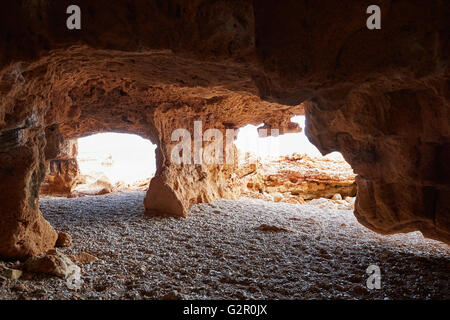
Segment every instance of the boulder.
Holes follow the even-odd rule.
[[[72,239],[70,235],[64,232],[59,232],[58,234],[58,238],[56,242],[56,247],[70,247],[72,244]]]
[[[41,273],[53,275],[61,278],[66,279],[70,277],[79,277],[81,271],[80,267],[75,264],[66,256],[55,249],[47,251],[47,253],[32,257],[25,261],[24,265],[24,269],[29,272],[37,273]]]

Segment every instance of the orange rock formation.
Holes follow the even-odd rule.
[[[21,259],[47,251],[55,245],[57,234],[42,216],[38,206],[38,193],[45,176],[47,162],[62,144],[56,142],[104,131],[131,132],[147,138],[157,145],[157,173],[151,183],[145,202],[148,213],[167,213],[184,217],[191,203],[212,201],[218,197],[235,197],[233,169],[226,165],[174,165],[169,158],[172,147],[171,132],[178,127],[192,130],[193,121],[202,120],[204,129],[215,128],[221,130],[266,122],[267,127],[279,126],[280,133],[296,130],[289,120],[293,115],[306,113],[306,135],[324,153],[340,151],[357,175],[358,193],[354,213],[362,224],[378,232],[390,233],[420,230],[426,236],[450,243],[450,176],[449,37],[448,4],[444,1],[422,2],[379,0],[383,18],[381,30],[367,30],[366,25],[366,9],[373,1],[350,0],[343,5],[338,1],[275,0],[183,1],[179,0],[155,1],[132,0],[121,2],[77,0],[82,12],[82,30],[67,30],[65,11],[70,2],[48,0],[36,1],[26,0],[4,3],[0,15],[0,139],[0,256]]]
[[[315,198],[332,198],[335,194],[339,194],[343,197],[356,195],[356,190],[355,175],[349,165],[344,161],[335,160],[324,158],[311,158],[306,155],[295,154],[291,156],[284,156],[275,160],[259,163],[254,166],[254,171],[245,173],[243,177],[244,184],[248,190],[245,194],[249,196],[263,199],[296,203],[303,203],[303,200],[309,200]]]

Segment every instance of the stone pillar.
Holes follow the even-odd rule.
[[[222,134],[223,139],[221,145],[225,162],[226,150],[226,140],[225,129],[221,123],[210,123],[199,115],[193,115],[187,106],[176,110],[167,111],[162,115],[156,112],[154,122],[159,133],[159,144],[156,150],[157,170],[154,178],[152,179],[144,202],[147,214],[154,215],[165,215],[185,217],[190,206],[194,204],[212,202],[218,198],[237,199],[240,194],[240,185],[235,172],[237,167],[235,147],[231,145],[234,152],[234,160],[230,163],[194,163],[194,121],[201,121],[202,125],[201,131],[203,135],[208,128],[217,128]],[[172,132],[177,129],[184,129],[188,131],[191,138],[191,164],[182,163],[178,164],[174,163],[171,156],[173,149],[180,141],[171,141]],[[210,142],[202,141],[202,147],[205,148]]]
[[[43,217],[38,207],[38,193],[40,184],[44,178],[45,172],[45,160],[44,156],[45,136],[38,128],[18,128],[0,132],[0,258],[6,258],[23,259],[46,251],[55,245],[57,238],[57,233]]]

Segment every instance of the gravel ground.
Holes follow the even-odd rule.
[[[143,200],[145,192],[137,191],[69,199],[47,197],[39,201],[44,215],[57,230],[70,233],[74,242],[72,247],[60,250],[66,254],[90,253],[101,260],[81,265],[83,283],[79,291],[70,290],[62,279],[48,276],[25,274],[24,279],[7,281],[0,285],[0,299],[162,299],[178,298],[187,299],[450,299],[450,246],[423,238],[419,232],[389,236],[379,235],[365,228],[358,223],[350,210],[334,206],[331,200],[322,199],[301,205],[268,202],[245,198],[239,201],[220,200],[213,203],[193,206],[189,217],[185,219],[148,217],[144,215]],[[367,267],[374,264],[381,268],[381,289],[366,289]]]

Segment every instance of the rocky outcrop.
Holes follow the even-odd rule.
[[[25,126],[16,129],[4,130],[0,133],[0,207],[0,256],[5,257],[24,259],[29,256],[45,251],[53,247],[57,238],[57,233],[43,217],[38,206],[39,187],[45,176],[45,160],[43,150],[45,142],[41,131],[24,121]]]
[[[50,159],[47,158],[47,169],[45,179],[41,186],[40,193],[43,194],[70,194],[72,190],[78,182],[80,174],[78,163],[76,158],[78,153],[78,146],[76,140],[69,140],[63,142],[59,147],[59,151]]]
[[[137,133],[158,145],[156,178],[152,179],[145,203],[148,213],[185,216],[190,204],[235,196],[233,168],[228,165],[189,164],[175,165],[170,157],[174,144],[171,133],[180,127],[192,132],[193,121],[202,121],[202,132],[213,127],[221,131],[264,122],[266,127],[288,133],[299,129],[288,120],[294,115],[306,113],[306,135],[323,152],[340,151],[357,174],[358,193],[355,210],[358,220],[369,228],[382,233],[421,231],[429,237],[450,243],[449,192],[449,71],[448,7],[445,2],[377,1],[382,10],[382,29],[368,31],[366,24],[368,1],[350,0],[344,5],[335,1],[189,1],[149,1],[135,0],[113,3],[106,1],[76,1],[83,11],[82,30],[67,30],[66,25],[66,3],[52,0],[32,1],[10,1],[4,5],[0,14],[2,43],[0,53],[0,256],[20,258],[41,253],[54,246],[58,235],[43,218],[37,204],[39,189],[45,175],[46,161],[61,142],[90,134],[107,131]]]
[[[311,5],[304,1],[291,1],[280,4],[264,1],[255,3],[256,41],[261,41],[258,51],[266,69],[281,75],[277,89],[272,88],[271,97],[277,97],[275,101],[290,103],[305,99],[306,121],[306,134],[323,154],[339,150],[357,174],[358,194],[355,207],[355,215],[359,222],[371,229],[384,234],[420,230],[425,236],[450,243],[449,194],[450,178],[448,165],[450,133],[449,76],[449,36],[448,5],[439,2],[425,3],[402,1],[379,1],[383,17],[381,30],[371,31],[364,27],[366,16],[358,14],[367,3],[344,6],[337,2],[322,2]],[[322,21],[334,21],[326,27]],[[322,12],[318,20],[313,13]]]
[[[345,161],[325,158],[311,158],[305,154],[295,154],[291,156],[283,156],[275,160],[260,161],[255,164],[253,172],[247,172],[242,177],[244,188],[243,194],[252,197],[270,200],[294,203],[302,203],[306,200],[310,200],[316,198],[330,198],[337,194],[345,197],[348,196],[352,197],[356,195],[356,190],[355,175],[352,169]]]

